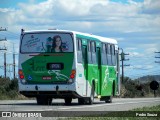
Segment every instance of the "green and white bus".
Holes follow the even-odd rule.
[[[93,104],[94,98],[98,98],[102,101],[108,102],[112,102],[112,97],[120,94],[119,56],[119,53],[117,41],[113,39],[98,36],[90,34],[67,30],[58,30],[44,30],[26,31],[22,30],[20,39],[19,62],[19,66],[18,70],[19,76],[19,92],[27,97],[36,97],[37,101],[37,104],[51,104],[53,98],[60,98],[65,100],[65,104],[71,104],[72,100],[78,98],[78,104]]]

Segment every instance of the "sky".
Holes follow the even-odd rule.
[[[7,63],[11,64],[13,60],[12,58],[13,48],[14,44],[14,52],[18,55],[19,42],[20,32],[22,28],[26,30],[35,30],[55,28],[59,29],[72,30],[82,32],[91,33],[97,35],[117,39],[119,47],[123,49],[125,53],[130,53],[125,57],[131,60],[127,61],[123,63],[131,66],[125,67],[125,75],[134,79],[146,75],[160,75],[160,70],[159,63],[155,63],[155,61],[160,61],[160,59],[154,57],[156,56],[160,56],[157,52],[160,51],[160,0],[22,0],[0,0],[0,27],[7,28],[7,31],[0,31],[0,39],[7,37],[7,41],[0,41],[0,48],[7,47]],[[0,59],[2,59],[0,63],[0,75],[4,75],[3,69],[3,55],[4,51],[0,51]],[[7,71],[9,72],[6,74],[12,76],[12,67],[8,65]],[[16,54],[16,64],[18,64],[18,56]]]

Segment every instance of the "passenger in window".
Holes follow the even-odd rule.
[[[63,52],[62,49],[62,41],[60,36],[58,35],[54,36],[53,39],[52,50],[50,51],[55,52]]]

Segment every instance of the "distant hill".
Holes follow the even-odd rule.
[[[160,83],[160,75],[149,75],[141,77],[137,79],[136,78],[136,82],[137,80],[141,83],[144,83],[149,82],[155,80]]]

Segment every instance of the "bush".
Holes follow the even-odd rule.
[[[141,83],[141,85],[138,81],[134,80],[129,79],[131,78],[125,77],[124,80],[123,84],[121,86],[121,94],[120,96],[125,98],[128,97],[132,98],[135,97],[151,97],[151,96],[153,97],[154,96],[153,92],[154,94],[153,90],[150,89],[150,81],[145,83]],[[156,92],[156,96],[160,96],[160,87]]]
[[[0,99],[12,99],[18,97],[18,80],[16,79],[11,80],[8,78],[0,78]]]

